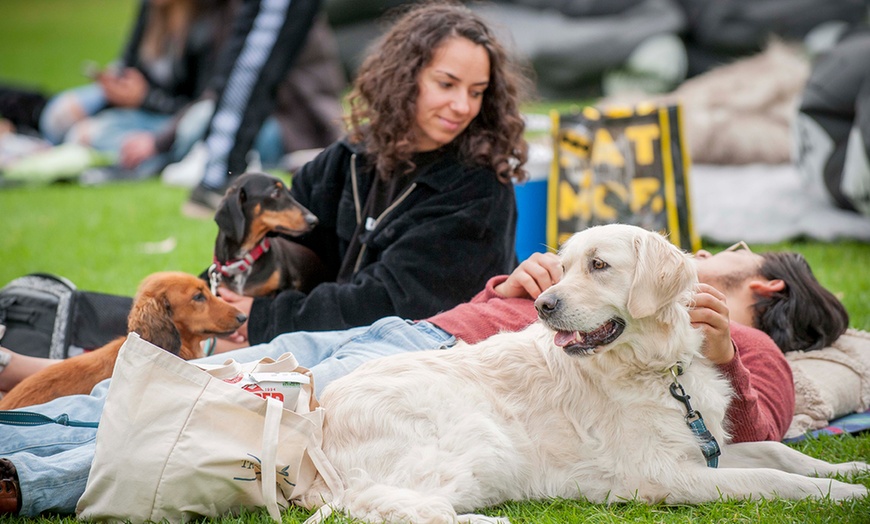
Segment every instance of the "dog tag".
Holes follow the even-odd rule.
[[[365,230],[370,231],[374,230],[377,225],[377,221],[375,218],[371,217],[367,217],[365,225]]]

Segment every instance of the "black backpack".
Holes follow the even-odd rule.
[[[127,317],[132,306],[133,298],[78,290],[75,285],[66,278],[44,273],[33,273],[13,280],[0,290],[0,345],[18,353],[32,356],[62,359],[99,347],[113,339],[127,334]]]

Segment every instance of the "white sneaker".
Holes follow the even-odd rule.
[[[204,142],[200,141],[195,144],[184,158],[178,162],[170,164],[164,168],[161,176],[161,180],[168,185],[184,187],[191,189],[197,186],[204,176],[208,157],[206,148]]]

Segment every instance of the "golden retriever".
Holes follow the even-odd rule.
[[[186,360],[204,356],[201,347],[201,341],[212,336],[232,333],[247,319],[239,310],[213,295],[204,281],[192,275],[179,272],[159,272],[146,277],[140,285],[128,318],[128,330],[136,332],[144,339]],[[74,394],[88,394],[97,383],[111,376],[118,353],[126,337],[120,337],[99,348],[54,364],[30,376],[11,389],[0,401],[0,411],[44,403],[59,397]]]
[[[673,503],[699,503],[726,498],[781,497],[791,499],[829,496],[836,500],[867,495],[865,486],[807,476],[857,472],[869,467],[864,463],[828,464],[776,442],[729,445],[723,422],[731,390],[728,383],[701,353],[701,334],[691,326],[687,310],[698,279],[691,258],[658,235],[633,226],[610,225],[591,228],[573,236],[561,249],[565,277],[536,300],[540,321],[519,333],[502,333],[478,344],[459,349],[410,353],[372,361],[326,388],[321,400],[326,410],[323,449],[344,485],[334,493],[320,480],[300,503],[307,507],[325,506],[315,519],[335,510],[369,522],[492,522],[505,520],[467,512],[506,501],[554,497],[583,498],[596,503],[632,500]],[[686,423],[687,408],[668,391],[675,380],[670,371],[677,362],[683,363],[680,383],[722,449],[719,467],[709,467],[700,441]]]

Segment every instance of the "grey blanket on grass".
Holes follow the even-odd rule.
[[[704,239],[718,243],[729,244],[743,240],[749,243],[772,243],[803,238],[825,241],[852,239],[870,242],[870,218],[854,213],[841,210],[828,203],[821,195],[814,194],[805,187],[795,167],[791,164],[775,165],[752,164],[743,166],[725,165],[693,165],[691,169],[690,187],[696,231]]]

